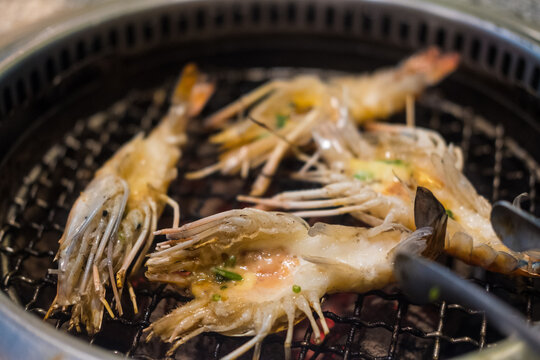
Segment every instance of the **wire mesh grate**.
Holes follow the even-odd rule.
[[[56,278],[46,271],[54,267],[53,258],[71,205],[84,187],[91,179],[95,170],[124,143],[140,131],[147,131],[156,124],[167,108],[167,103],[158,100],[165,90],[170,88],[170,82],[159,89],[135,91],[108,109],[88,118],[78,120],[60,143],[52,144],[39,163],[29,165],[20,187],[0,222],[0,255],[2,259],[2,290],[28,311],[42,318],[55,295]],[[361,294],[338,294],[327,297],[323,309],[332,331],[321,344],[314,344],[309,324],[302,322],[297,326],[292,348],[297,359],[333,358],[354,359],[382,359],[445,358],[487,346],[500,339],[501,335],[489,326],[482,312],[454,304],[420,305],[411,303],[393,285],[384,289]],[[522,192],[529,192],[528,206],[531,211],[537,210],[538,167],[532,158],[521,151],[515,141],[505,137],[503,128],[492,125],[471,110],[449,101],[435,91],[430,91],[417,105],[417,124],[437,129],[447,140],[462,146],[466,160],[466,174],[483,195],[491,199],[511,199]],[[167,345],[155,340],[146,343],[143,329],[163,314],[190,300],[189,296],[164,285],[150,284],[141,275],[133,280],[140,310],[137,315],[128,310],[124,317],[112,319],[105,313],[103,329],[93,337],[77,334],[92,343],[138,359],[166,359]],[[179,176],[171,185],[171,196],[180,201],[184,222],[192,221],[219,211],[242,206],[235,198],[236,194],[247,192],[254,176],[243,180],[233,176],[216,175],[206,180],[188,181],[182,176],[185,172],[211,163],[216,157],[218,149],[206,144],[207,134],[195,120],[188,129],[189,140],[178,167]],[[531,279],[514,279],[469,268],[448,258],[448,264],[465,271],[487,290],[503,298],[521,311],[532,321],[539,320],[540,292]],[[297,73],[297,69],[254,69],[245,71],[225,71],[214,74],[218,82],[218,90],[206,111],[210,113],[268,78]],[[177,350],[172,358],[218,358],[246,340],[229,338],[216,334],[208,334],[192,340]],[[288,173],[299,166],[294,160],[286,160],[275,177],[270,193],[310,186],[288,178]],[[263,358],[282,358],[283,333],[268,336],[263,346]],[[66,330],[69,311],[58,311],[49,321],[59,329]],[[171,223],[172,213],[166,210],[160,221],[161,227]],[[345,223],[351,219],[343,217],[334,221]],[[124,309],[131,309],[127,301]],[[393,120],[402,120],[401,114]]]

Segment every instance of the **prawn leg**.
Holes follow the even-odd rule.
[[[260,99],[277,89],[282,88],[286,83],[278,80],[274,80],[256,88],[249,93],[243,96],[239,99],[233,102],[211,116],[205,121],[205,125],[209,128],[216,128],[223,125],[224,120],[225,121],[235,114],[238,113],[247,108]]]

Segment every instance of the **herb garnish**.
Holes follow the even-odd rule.
[[[287,120],[288,120],[289,116],[280,114],[277,114],[276,117],[276,127],[279,129],[283,128],[286,124]]]
[[[238,281],[244,280],[240,274],[218,267],[215,267],[211,269],[214,274],[216,274],[216,280],[220,277],[227,280]]]
[[[382,160],[377,160],[379,161],[387,164],[394,165],[404,165],[404,164],[403,160],[397,159],[384,159]]]
[[[374,174],[372,172],[368,171],[360,170],[354,174],[354,178],[355,178],[362,181],[368,181],[373,179],[374,178]]]

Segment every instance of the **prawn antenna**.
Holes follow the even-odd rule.
[[[311,156],[310,156],[305,153],[295,144],[294,144],[290,141],[284,136],[280,134],[274,129],[271,128],[267,125],[254,118],[251,114],[248,114],[247,117],[248,119],[258,126],[259,126],[268,131],[273,135],[285,142],[291,147],[291,149],[294,153],[296,155],[300,158],[311,158]]]

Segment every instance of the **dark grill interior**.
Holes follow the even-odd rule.
[[[3,273],[1,288],[14,300],[39,317],[43,317],[55,294],[55,277],[46,273],[48,268],[54,268],[53,259],[69,209],[80,192],[90,180],[95,170],[125,142],[141,130],[148,132],[164,113],[168,105],[155,100],[172,84],[171,79],[158,89],[133,91],[123,99],[104,111],[76,121],[60,143],[51,144],[39,162],[29,167],[18,181],[20,185],[1,223],[0,238]],[[445,358],[487,346],[501,339],[501,335],[487,324],[482,313],[456,304],[418,305],[410,303],[394,286],[364,294],[339,294],[331,296],[324,303],[325,314],[334,328],[321,345],[315,345],[311,339],[311,330],[306,322],[297,325],[293,347],[296,359],[318,358],[372,359],[409,358]],[[445,99],[444,90],[431,90],[416,105],[418,125],[438,129],[446,139],[461,146],[467,159],[466,172],[480,192],[489,199],[510,199],[522,192],[528,192],[531,198],[526,204],[531,211],[538,210],[536,164],[512,139],[506,137],[503,126],[493,126],[470,108],[465,108]],[[181,203],[183,223],[217,212],[241,206],[235,199],[235,194],[248,192],[253,176],[243,181],[236,177],[216,176],[198,181],[182,180],[184,171],[212,163],[216,156],[216,148],[204,144],[207,135],[195,120],[189,128],[189,141],[179,165],[179,177],[170,187],[170,195]],[[164,359],[168,346],[156,340],[146,343],[142,331],[149,323],[189,298],[165,286],[147,283],[142,274],[134,280],[140,311],[137,315],[128,312],[123,318],[111,319],[106,313],[102,331],[93,337],[82,336],[92,343],[140,359]],[[532,321],[540,320],[540,291],[534,288],[532,279],[513,279],[475,269],[443,259],[451,266],[517,307]],[[296,74],[298,69],[259,69],[221,71],[212,74],[218,81],[218,90],[205,112],[210,113],[268,78]],[[175,358],[220,358],[247,339],[229,338],[210,333],[195,339],[176,350]],[[299,164],[292,160],[287,160],[276,177],[271,193],[281,190],[303,188],[309,185],[287,179],[289,172],[298,169]],[[263,358],[282,358],[283,333],[268,337],[263,346]],[[66,329],[69,312],[57,312],[50,321],[58,328]],[[167,209],[160,223],[163,227],[172,221],[172,214]],[[347,224],[351,219],[343,217],[331,220]],[[404,121],[401,114],[394,117],[393,121]],[[132,309],[125,299],[124,309]]]

